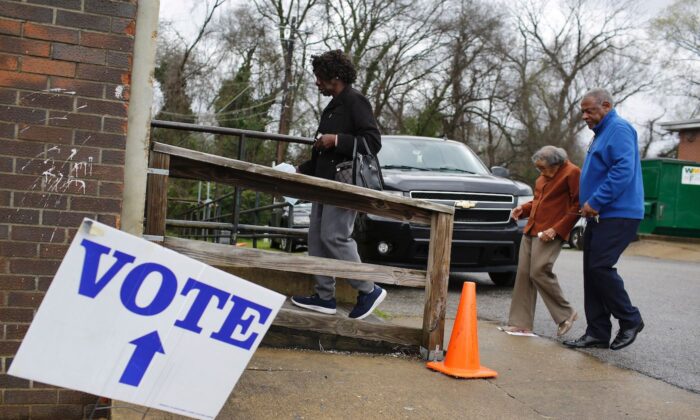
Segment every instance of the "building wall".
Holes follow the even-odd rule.
[[[137,1],[81,0],[32,0],[14,1],[0,0],[0,418],[81,418],[97,397],[40,383],[11,377],[6,373],[79,224],[86,216],[118,228],[122,202],[127,116]]]
[[[686,130],[680,131],[679,136],[680,141],[678,151],[678,160],[686,160],[700,162],[700,129],[695,129],[693,130]]]

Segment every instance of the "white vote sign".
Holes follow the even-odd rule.
[[[200,419],[208,419],[216,417],[283,303],[284,296],[144,240],[85,218],[70,247],[9,370],[11,375],[155,408]]]

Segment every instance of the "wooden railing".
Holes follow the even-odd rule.
[[[305,175],[284,173],[267,167],[160,143],[152,143],[148,184],[145,234],[167,247],[211,265],[222,267],[253,267],[371,281],[378,283],[425,288],[425,301],[422,330],[318,314],[307,311],[298,311],[282,308],[273,325],[348,336],[371,340],[381,340],[411,346],[420,346],[424,358],[432,358],[442,353],[454,208],[425,201],[412,199]],[[427,271],[414,270],[305,256],[299,256],[170,237],[165,237],[168,177],[215,182],[332,205],[395,219],[430,225],[431,229]]]

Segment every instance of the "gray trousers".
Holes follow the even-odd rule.
[[[556,275],[552,271],[553,266],[561,250],[562,240],[558,238],[549,242],[544,242],[537,238],[524,234],[520,245],[518,269],[512,296],[508,325],[532,330],[538,291],[556,324],[560,324],[573,314],[573,309],[569,303],[564,297]]]
[[[349,261],[361,262],[357,249],[357,244],[351,237],[357,212],[329,205],[313,203],[310,219],[310,225],[308,233],[308,255],[313,256]],[[327,300],[335,297],[335,278],[327,276],[313,275],[316,284],[315,290],[321,299]],[[370,293],[374,288],[374,283],[368,281],[348,280],[352,287],[364,293]]]

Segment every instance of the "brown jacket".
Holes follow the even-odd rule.
[[[551,179],[540,174],[536,181],[533,201],[526,203],[522,205],[523,212],[521,218],[530,217],[523,233],[536,237],[538,233],[552,227],[563,240],[568,240],[569,233],[579,218],[577,214],[579,210],[579,188],[580,168],[567,160],[557,171]]]

